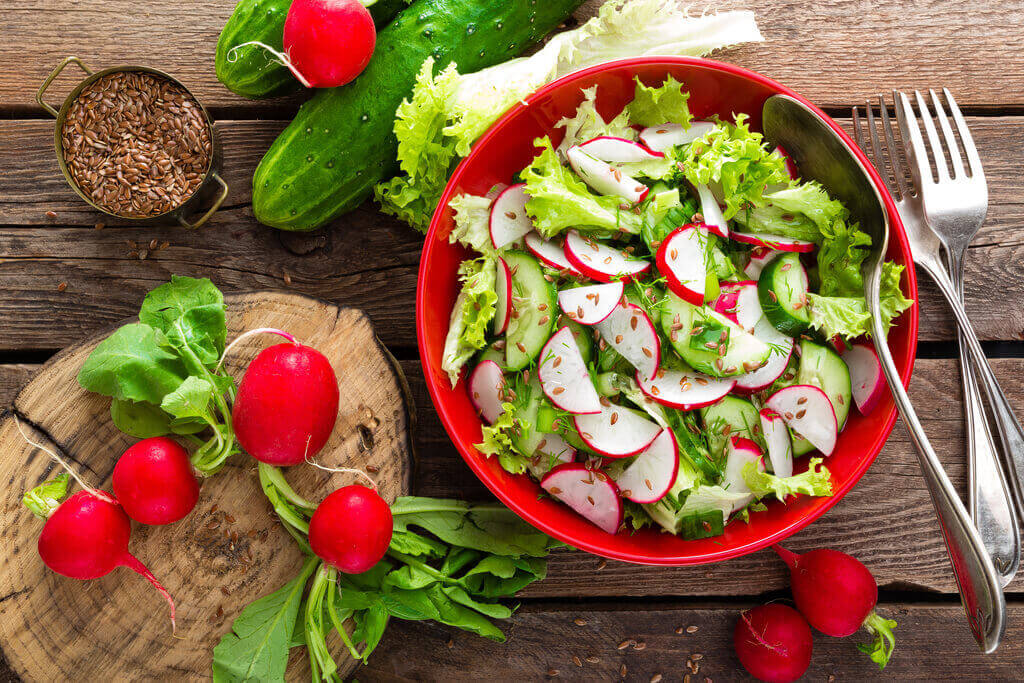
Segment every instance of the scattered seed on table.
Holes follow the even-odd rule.
[[[578,626],[585,626],[588,622],[584,619],[578,617],[574,619],[574,623]]]
[[[582,662],[578,656],[574,655],[572,658],[572,662],[578,667],[582,668],[583,665]]]
[[[223,606],[219,605],[215,615],[219,618],[223,616],[224,612]]]
[[[641,651],[645,649],[646,649],[646,643],[643,641],[637,641],[633,646],[635,650]]]
[[[293,283],[290,276],[287,271],[283,271],[283,280],[286,285],[289,286]]]
[[[635,642],[630,639],[626,639],[619,643],[617,647],[618,650],[622,650],[627,648],[631,644]]]
[[[53,219],[57,218],[57,213],[51,210],[52,211],[47,211],[45,214],[47,218]]]
[[[453,639],[449,639],[446,644],[446,645],[448,649],[452,649],[454,646],[454,641]]]
[[[657,673],[650,678],[650,683],[660,683],[663,677],[661,673]]]
[[[206,525],[206,530],[213,530],[217,529],[220,525],[220,521],[215,519],[211,519]]]
[[[697,625],[691,625],[686,628],[686,633],[691,634],[696,633],[699,629]]]
[[[105,223],[101,222],[97,222],[94,226],[95,231],[96,230],[101,230],[105,228]]]
[[[372,465],[367,465],[365,469],[368,473],[374,474],[379,473],[380,469],[379,467]]]
[[[224,596],[230,596],[231,594],[230,590],[228,588],[221,586],[220,590]]]
[[[620,667],[619,672],[621,677],[625,678],[627,673],[627,668],[626,664],[622,664]]]
[[[603,559],[598,562],[598,564],[596,568],[598,571],[603,570],[607,565],[607,561]]]
[[[675,632],[676,634],[680,634],[684,633],[684,629],[682,626],[675,628]]]
[[[219,508],[219,504],[214,504],[210,509],[209,513],[212,514],[216,512]]]
[[[229,524],[233,524],[237,521],[236,520],[232,515],[228,514],[226,514],[224,520]]]
[[[695,661],[699,661],[703,659],[704,655],[700,653],[694,653],[691,657],[691,659]]]
[[[601,661],[599,657],[595,655],[589,655],[585,657],[585,661],[589,663],[594,664],[598,663]]]
[[[553,677],[557,677],[559,674],[559,670],[553,668],[549,668],[547,672],[547,675]]]
[[[58,292],[63,292],[67,289],[67,285],[68,286],[66,282],[62,282],[58,284],[57,289]]]

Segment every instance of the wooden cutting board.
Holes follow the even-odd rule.
[[[0,645],[11,667],[26,680],[42,681],[62,679],[93,681],[209,679],[213,648],[245,605],[293,579],[302,564],[301,552],[277,519],[259,487],[253,460],[237,455],[226,468],[203,483],[198,505],[184,521],[161,527],[134,525],[130,548],[166,586],[177,602],[177,635],[172,638],[166,603],[144,579],[123,567],[98,580],[78,581],[49,572],[38,557],[35,544],[43,523],[20,504],[23,492],[58,473],[47,454],[25,443],[16,430],[15,414],[33,438],[65,454],[89,483],[109,491],[111,473],[118,456],[135,440],[118,431],[109,417],[109,399],[84,391],[75,378],[88,354],[110,331],[59,353],[38,371],[0,418],[0,470],[3,536],[0,540]],[[411,433],[414,414],[406,382],[396,362],[377,338],[365,313],[286,292],[227,294],[228,340],[248,329],[267,326],[285,330],[328,356],[338,376],[341,401],[334,435],[317,459],[323,464],[374,470],[381,494],[390,501],[409,492],[413,466]],[[305,465],[288,468],[286,477],[301,494],[317,502],[338,487],[355,481],[351,475],[329,473]],[[259,335],[238,346],[226,363],[238,380],[245,366],[261,349],[281,341],[277,336]],[[309,680],[305,648],[293,649],[288,678]],[[332,649],[344,673],[356,665],[336,644]]]

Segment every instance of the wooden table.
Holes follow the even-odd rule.
[[[213,48],[232,1],[196,0],[184,4],[119,0],[7,0],[0,18],[0,301],[0,404],[8,405],[15,389],[55,351],[136,312],[144,293],[173,274],[210,277],[222,289],[286,288],[365,309],[410,379],[420,417],[416,438],[420,459],[415,492],[428,496],[491,497],[452,448],[427,397],[415,346],[414,291],[422,237],[379,213],[369,204],[326,229],[305,235],[281,233],[255,223],[250,206],[250,177],[262,153],[294,112],[298,100],[246,101],[229,94],[213,76]],[[764,0],[759,3],[725,0],[718,7],[753,7],[768,42],[722,52],[717,57],[766,73],[806,95],[848,126],[849,107],[889,88],[950,87],[968,116],[989,180],[990,214],[968,257],[967,306],[1011,401],[1024,406],[1024,50],[1024,3],[1020,0]],[[730,642],[739,609],[786,595],[786,577],[774,555],[766,551],[719,565],[690,568],[643,568],[600,559],[580,552],[559,551],[550,562],[549,578],[522,593],[523,607],[508,626],[511,639],[503,646],[434,624],[395,622],[359,680],[507,678],[615,678],[623,665],[630,680],[681,679],[690,654],[701,653],[699,680],[742,678]],[[208,227],[191,233],[176,227],[136,229],[103,220],[78,200],[62,179],[53,156],[53,121],[34,104],[34,92],[49,70],[67,54],[76,54],[97,67],[139,62],[169,71],[189,85],[216,117],[231,195]],[[884,451],[857,487],[826,516],[788,542],[795,551],[828,545],[853,554],[869,565],[881,584],[880,611],[899,620],[898,648],[884,677],[932,679],[950,677],[1019,679],[1024,657],[1024,583],[1017,579],[1008,587],[1009,627],[997,655],[979,655],[968,633],[933,512],[905,430],[898,425]],[[922,278],[920,345],[911,396],[954,482],[963,490],[965,475],[958,375],[951,321],[934,289]],[[808,679],[863,678],[879,674],[851,641],[818,636]],[[590,1],[577,14],[590,17],[598,3]],[[67,92],[71,77],[61,77],[55,92]],[[628,637],[646,646],[616,649]],[[5,665],[0,679],[17,678]],[[169,246],[151,251],[151,240]]]

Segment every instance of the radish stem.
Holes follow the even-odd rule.
[[[19,432],[23,439],[29,444],[45,452],[62,467],[66,470],[75,481],[86,491],[100,499],[112,502],[116,502],[113,498],[104,492],[90,486],[75,472],[63,458],[54,451],[47,447],[30,439],[23,429],[19,418],[15,415],[15,422]]]
[[[273,328],[256,328],[243,333],[234,339],[225,349],[217,365],[214,370],[214,374],[219,371],[225,359],[231,350],[240,342],[254,335],[267,333],[279,335],[295,345],[299,343],[294,336],[281,330]]]
[[[237,61],[237,55],[236,51],[243,47],[250,46],[257,46],[273,54],[277,59],[268,61],[275,61],[289,69],[305,88],[312,88],[310,83],[295,67],[287,55],[266,44],[259,41],[249,41],[238,45],[232,48],[227,54],[227,61],[232,62]]]
[[[343,620],[349,617],[339,615],[336,608],[336,600],[338,589],[337,580],[338,576],[335,568],[324,565],[321,570],[327,578],[328,582],[328,589],[327,594],[328,598],[327,611],[333,625],[354,659],[358,660],[362,659],[362,655],[358,651],[353,643],[344,627]],[[352,611],[346,610],[350,615]]]
[[[134,571],[142,576],[158,590],[168,603],[170,607],[172,627],[172,633],[176,633],[175,605],[173,599],[169,593],[146,566],[133,555],[127,553],[122,563],[126,567]]]

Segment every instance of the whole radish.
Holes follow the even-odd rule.
[[[112,475],[112,488],[114,494],[128,516],[141,523],[151,525],[161,525],[175,522],[185,517],[194,508],[199,496],[199,483],[194,473],[187,451],[172,439],[165,437],[153,437],[141,441],[128,448],[116,463]]]
[[[283,32],[283,45],[293,72],[306,87],[321,88],[342,86],[355,78],[366,68],[374,51],[376,35],[373,19],[366,7],[356,0],[294,0],[287,14]]]
[[[52,570],[64,576],[84,580],[99,578],[106,575],[119,566],[125,566],[146,578],[170,604],[172,627],[175,623],[175,604],[167,591],[144,565],[127,550],[131,531],[130,520],[116,500],[104,492],[90,489],[75,493],[51,512],[38,538],[38,552],[45,565]]]
[[[275,466],[296,465],[318,453],[330,436],[338,416],[339,394],[336,375],[327,358],[313,348],[297,343],[283,343],[262,350],[249,365],[240,384],[234,403],[232,417],[235,434],[242,447],[257,460]]]
[[[895,621],[882,618],[874,612],[878,597],[877,584],[872,574],[860,561],[845,553],[829,549],[819,549],[800,555],[774,544],[773,549],[790,568],[791,588],[797,607],[812,627],[829,636],[844,637],[852,635],[863,626],[876,637],[872,644],[857,646],[883,669],[891,656],[896,641],[891,630],[897,625]]]
[[[741,663],[752,676],[770,683],[788,683],[801,677],[808,668],[812,652],[812,635],[806,620],[794,609],[783,604],[773,603],[753,608],[742,613],[734,631],[734,647]]]
[[[381,560],[388,548],[392,537],[393,521],[390,508],[374,489],[359,485],[351,485],[339,489],[328,495],[313,513],[309,526],[309,540],[312,551],[327,564],[349,574],[357,574],[367,571]]]

